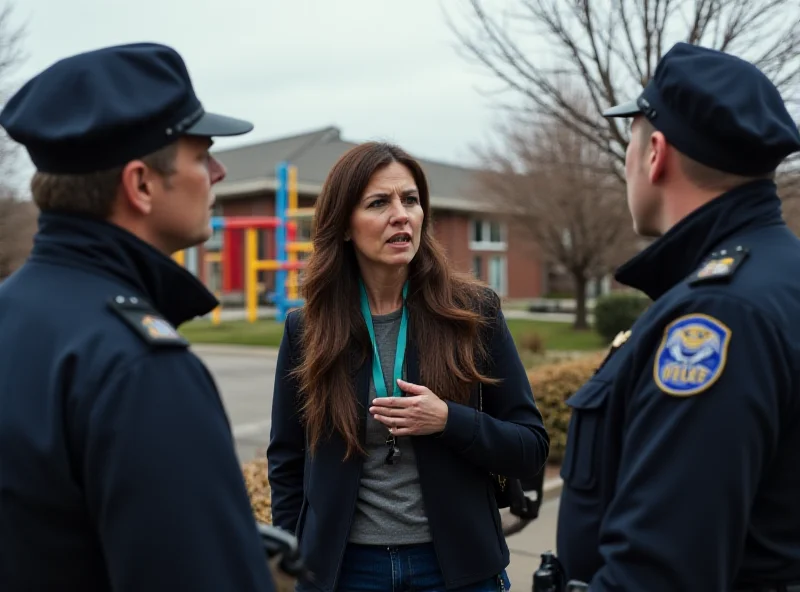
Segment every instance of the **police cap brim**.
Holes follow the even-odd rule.
[[[606,110],[601,114],[605,117],[630,117],[643,113],[639,107],[636,99],[615,106]]]
[[[219,114],[206,112],[192,125],[186,129],[182,134],[186,135],[207,137],[222,136],[233,136],[245,134],[253,130],[254,126],[251,122]]]

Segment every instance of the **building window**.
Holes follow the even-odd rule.
[[[507,241],[506,237],[507,229],[503,223],[496,221],[475,219],[470,222],[470,250],[497,251],[505,251],[507,248]]]
[[[268,229],[260,228],[256,230],[256,256],[259,260],[263,260],[267,258],[267,247],[266,240],[274,240],[274,230]],[[246,234],[247,230],[244,233],[246,242]]]
[[[488,283],[496,293],[502,297],[507,295],[507,266],[505,256],[493,256],[489,258],[488,273]]]
[[[296,220],[297,226],[297,231],[295,239],[298,242],[311,242],[312,220],[310,219],[300,219]]]
[[[184,267],[194,275],[198,275],[199,271],[199,263],[198,248],[195,246],[185,250],[185,260]]]
[[[223,235],[224,231],[221,229],[215,229],[210,237],[206,242],[204,246],[205,250],[208,251],[218,252],[222,250],[223,242]],[[223,216],[222,204],[217,201],[212,208],[212,217]]]
[[[473,257],[472,271],[474,275],[477,279],[482,279],[483,273],[483,265],[482,256],[478,255]]]
[[[206,284],[209,290],[213,293],[218,293],[222,291],[222,274],[221,263],[216,261],[208,261],[206,269]]]

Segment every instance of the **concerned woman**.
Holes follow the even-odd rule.
[[[300,590],[395,591],[453,590],[475,592],[507,589],[508,550],[501,526],[495,491],[496,478],[532,478],[543,467],[549,452],[549,439],[495,293],[473,278],[449,270],[443,251],[432,235],[428,184],[420,165],[400,148],[371,142],[350,150],[334,165],[316,202],[312,247],[303,282],[304,307],[288,315],[277,363],[268,460],[274,524],[294,532],[315,582],[301,585]]]

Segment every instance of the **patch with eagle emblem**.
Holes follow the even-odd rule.
[[[656,354],[653,372],[654,382],[664,392],[670,395],[681,397],[693,396],[710,388],[721,376],[726,364],[728,347],[730,343],[732,332],[724,323],[710,316],[702,314],[690,314],[678,318],[668,325]]]

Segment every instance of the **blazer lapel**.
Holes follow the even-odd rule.
[[[366,430],[368,410],[370,404],[369,397],[372,363],[372,353],[370,352],[361,366],[357,368],[353,377],[355,392],[358,403],[357,407],[359,416],[360,436],[363,444],[366,439]]]
[[[414,340],[411,336],[411,328],[409,325],[409,335],[407,343],[405,363],[406,371],[406,381],[415,384],[420,384],[420,374],[418,352],[416,344]]]

